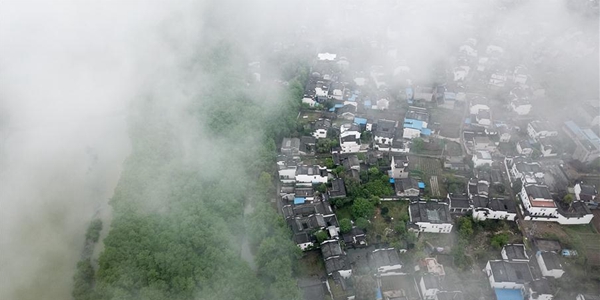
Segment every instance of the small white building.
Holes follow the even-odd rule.
[[[475,168],[487,165],[491,166],[493,161],[492,162],[492,157],[490,153],[486,151],[478,151],[473,155],[472,160]]]
[[[528,135],[534,140],[537,141],[550,137],[554,137],[558,136],[558,131],[554,129],[548,121],[542,121],[536,120],[528,123],[527,130]]]
[[[296,172],[295,181],[299,183],[327,183],[328,179],[328,173],[326,167],[314,166],[308,166],[302,165],[304,166],[298,166]]]
[[[511,101],[510,106],[513,112],[515,112],[517,115],[522,116],[528,115],[531,111],[532,107],[532,105],[529,101],[525,100],[513,100],[515,101]]]
[[[501,251],[501,255],[504,261],[528,262],[529,262],[530,258],[527,253],[526,250],[525,245],[521,244],[508,244],[503,247]]]
[[[490,219],[498,220],[502,220],[515,221],[517,214],[517,210],[516,206],[510,199],[496,198],[491,198],[491,199],[477,195],[472,197],[472,216],[474,220],[483,221]]]
[[[409,211],[410,222],[418,227],[418,231],[436,233],[450,233],[453,227],[448,204],[443,202],[429,201],[426,202],[422,201],[418,201],[410,204]]]
[[[419,282],[419,287],[424,300],[437,300],[437,293],[441,290],[440,285],[438,277],[430,273],[425,273],[421,278]]]
[[[306,96],[302,99],[302,103],[308,104],[310,107],[314,107],[317,103],[317,101],[310,97],[306,97]]]
[[[499,260],[494,261],[488,261],[484,270],[490,283],[491,289],[523,289],[526,283],[531,282],[533,279],[528,263],[524,262],[510,262]]]
[[[560,278],[565,273],[562,266],[558,254],[551,252],[546,252],[538,251],[536,254],[536,259],[540,267],[541,272],[543,276],[548,277]]]

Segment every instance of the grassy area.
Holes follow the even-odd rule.
[[[404,220],[408,220],[409,217],[408,212],[408,205],[409,205],[408,201],[389,201],[385,202],[381,202],[380,209],[382,209],[385,207],[389,210],[388,214],[393,220],[394,221]]]

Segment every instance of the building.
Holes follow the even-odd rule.
[[[449,211],[452,213],[456,213],[465,214],[472,209],[471,201],[468,197],[460,196],[452,196],[448,193],[447,200],[448,198],[449,207]]]
[[[383,119],[377,121],[375,125],[375,129],[373,131],[374,138],[375,142],[380,144],[391,145],[393,141],[395,133],[396,121],[384,120]]]
[[[321,230],[327,230],[332,238],[337,237],[339,230],[339,224],[329,202],[325,201],[316,201],[311,203],[307,203],[290,205],[286,205],[282,207],[283,214],[286,222],[293,232],[293,239],[299,248],[306,250],[312,249],[317,241],[313,234],[314,231]]]
[[[391,168],[392,178],[406,178],[408,177],[408,173],[409,159],[407,155],[393,155],[391,161]]]
[[[312,136],[318,139],[325,138],[327,138],[327,135],[328,131],[331,127],[331,120],[327,119],[320,119],[315,122],[314,126],[314,130],[312,134]]]
[[[401,197],[418,197],[420,194],[420,189],[417,180],[411,177],[407,177],[403,178],[392,178],[393,183],[396,196]]]
[[[600,157],[600,138],[592,130],[588,128],[584,129],[580,128],[574,121],[568,121],[564,123],[563,130],[571,139],[576,145],[576,149],[571,158],[578,160],[583,163],[589,163]]]
[[[295,155],[299,155],[300,142],[300,138],[284,138],[282,142],[281,151],[282,154],[294,156]]]
[[[548,121],[535,120],[529,123],[527,127],[527,132],[530,138],[536,141],[538,141],[541,139],[558,136],[558,131],[555,130]]]
[[[494,261],[488,261],[484,270],[493,289],[505,289],[520,290],[524,288],[525,284],[532,281],[533,277],[528,263],[524,262],[509,262],[501,260]]]
[[[544,182],[545,173],[539,163],[530,160],[522,157],[517,157],[515,158],[506,158],[505,163],[510,175],[509,178],[512,184],[516,180],[520,179],[523,184],[543,184]]]
[[[597,203],[597,198],[598,192],[595,185],[589,185],[581,183],[577,183],[574,187],[574,191],[576,200],[584,201],[588,203],[591,202]]]
[[[417,225],[418,231],[436,233],[450,233],[452,229],[452,223],[450,215],[449,207],[447,203],[432,201],[418,201],[416,202],[412,202],[409,207],[409,215],[411,224]]]
[[[439,279],[436,275],[429,273],[425,273],[427,274],[422,275],[419,281],[419,287],[424,300],[437,300],[436,294],[441,290]]]
[[[504,261],[529,262],[530,258],[527,254],[526,247],[522,244],[508,244],[503,247],[501,253],[502,257]]]
[[[327,190],[329,198],[334,198],[332,199],[338,198],[342,198],[346,197],[346,190],[344,182],[342,178],[336,178],[331,181],[332,187]]]
[[[528,213],[531,217],[536,217],[557,218],[557,207],[546,185],[530,184],[523,184],[523,186],[520,195],[521,200],[523,204],[524,208]]]
[[[402,268],[402,266],[397,250],[394,248],[384,248],[382,249],[376,249],[369,253],[368,254],[367,258],[371,266],[380,274],[384,273],[397,272]]]
[[[477,151],[473,156],[472,158],[473,164],[475,168],[480,167],[487,165],[491,166],[493,161],[492,162],[492,157],[490,153],[486,151]]]
[[[472,215],[473,219],[482,221],[490,219],[504,220],[515,221],[517,214],[517,210],[516,205],[513,201],[509,199],[499,198],[494,198],[490,199],[483,197],[477,195],[472,198],[472,207],[473,213]]]
[[[315,166],[307,166],[303,165],[297,167],[295,177],[295,181],[298,183],[312,183],[310,184],[327,183],[328,181],[328,172],[325,167]]]
[[[405,116],[403,126],[403,139],[410,139],[417,138],[421,136],[431,136],[431,130],[427,128],[429,120],[429,114],[425,108],[410,106]]]
[[[557,253],[551,252],[538,251],[535,256],[540,268],[541,272],[543,276],[548,277],[560,278],[564,273],[563,267],[560,262],[560,259]]]
[[[354,153],[361,152],[362,150],[360,139],[361,135],[360,129],[357,124],[345,124],[340,127],[340,141],[341,153]]]
[[[551,287],[547,279],[539,279],[533,281],[525,286],[525,290],[529,296],[528,300],[550,300],[554,299],[554,292]]]

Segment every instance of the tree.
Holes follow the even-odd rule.
[[[86,239],[91,241],[95,243],[96,242],[98,241],[103,225],[102,226],[102,221],[99,219],[94,219],[90,224],[87,230],[86,235]]]
[[[566,194],[563,198],[563,202],[568,205],[571,206],[574,200],[574,198],[572,194]]]
[[[504,233],[500,233],[502,234],[497,234],[493,236],[491,240],[491,244],[495,249],[499,249],[501,248],[508,243],[509,238],[508,234]]]
[[[317,239],[318,242],[321,243],[328,239],[329,236],[328,235],[324,230],[320,230],[316,232],[314,234]]]
[[[382,216],[386,216],[389,212],[389,208],[384,206],[384,207],[381,208],[380,212]]]
[[[352,213],[355,218],[364,218],[368,219],[372,217],[374,213],[374,204],[370,201],[363,198],[356,198],[352,206]]]
[[[461,238],[465,239],[469,239],[473,233],[472,221],[471,218],[467,217],[463,217],[459,219],[459,233]]]
[[[321,183],[321,184],[317,186],[316,190],[322,194],[324,194],[327,190],[327,185],[325,183]]]
[[[350,232],[352,228],[352,224],[351,220],[347,218],[342,218],[339,223],[341,232],[344,233]]]
[[[423,139],[419,138],[414,138],[412,141],[412,145],[411,150],[416,153],[419,153],[423,151],[425,146],[425,143]]]
[[[370,223],[367,219],[363,218],[357,218],[356,221],[356,226],[359,228],[363,229],[367,229],[369,227]]]
[[[332,158],[326,158],[324,162],[325,166],[329,169],[331,169],[335,168],[335,166],[334,162]]]

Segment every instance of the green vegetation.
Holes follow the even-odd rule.
[[[300,295],[292,274],[300,251],[290,239],[291,235],[283,220],[270,205],[270,199],[275,197],[273,181],[270,174],[274,171],[276,152],[275,141],[295,133],[297,113],[307,71],[300,64],[295,71],[299,76],[289,81],[289,87],[283,92],[260,86],[246,85],[237,66],[245,65],[232,44],[221,42],[215,46],[205,48],[190,70],[203,69],[211,74],[211,81],[204,82],[202,96],[191,99],[176,120],[165,117],[163,102],[170,101],[150,96],[135,102],[130,120],[131,128],[132,152],[126,163],[111,203],[115,211],[110,232],[104,241],[105,249],[99,259],[99,268],[95,274],[90,262],[82,262],[78,267],[73,294],[76,299],[279,299],[299,299]],[[255,254],[253,264],[241,257],[244,250]],[[205,149],[198,141],[202,139],[212,144]],[[245,205],[254,207],[243,219]],[[185,136],[179,126],[186,121]],[[248,237],[248,246],[243,246],[244,236]]]
[[[509,238],[508,234],[504,233],[494,235],[491,239],[491,246],[497,250],[501,249],[502,247],[508,243]]]
[[[102,221],[99,219],[94,219],[90,224],[87,230],[86,235],[86,239],[91,241],[95,243],[96,242],[98,241],[102,227]]]
[[[346,218],[342,218],[344,219],[340,219],[339,223],[340,227],[340,231],[343,233],[347,233],[347,232],[351,231],[352,227],[352,223],[350,219]]]
[[[453,247],[451,253],[454,261],[454,265],[460,269],[464,270],[468,268],[472,265],[473,261],[470,257],[466,255],[465,250],[467,246],[470,242],[474,231],[473,228],[473,224],[472,219],[468,216],[464,216],[466,217],[461,217],[458,221],[458,228],[459,236],[457,244]]]

